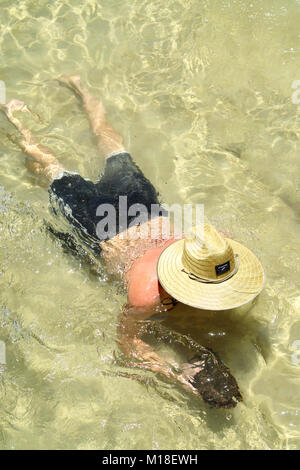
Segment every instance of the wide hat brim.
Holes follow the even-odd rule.
[[[206,310],[226,310],[239,307],[251,301],[262,291],[265,281],[265,273],[262,265],[254,253],[243,245],[233,240],[226,238],[227,242],[232,246],[234,253],[239,255],[239,265],[237,273],[229,279],[223,282],[217,284],[200,282],[190,278],[186,273],[182,271],[183,267],[182,262],[182,255],[184,247],[184,239],[176,241],[170,245],[161,253],[157,266],[157,272],[159,281],[166,292],[180,302],[193,307]]]

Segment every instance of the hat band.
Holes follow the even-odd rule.
[[[239,255],[235,253],[234,257],[235,261],[235,267],[233,271],[223,278],[221,279],[215,279],[203,278],[191,272],[188,272],[183,269],[181,271],[187,274],[191,280],[194,280],[199,282],[217,284],[217,283],[221,283],[229,279],[235,275],[238,270],[239,266]]]

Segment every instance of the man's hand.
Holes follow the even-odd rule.
[[[183,363],[181,366],[182,370],[182,374],[178,375],[177,379],[183,386],[186,390],[199,395],[197,388],[192,385],[193,379],[194,381],[194,377],[201,369],[201,363],[200,361],[197,363],[192,363],[194,364],[187,363]]]

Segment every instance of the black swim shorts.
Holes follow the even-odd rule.
[[[127,208],[135,204],[143,204],[147,209],[147,221],[151,216],[151,204],[159,204],[157,191],[132,159],[129,153],[123,151],[107,157],[103,173],[96,183],[82,177],[76,173],[64,171],[54,179],[49,188],[50,202],[50,208],[55,216],[62,214],[64,219],[68,222],[67,230],[63,231],[48,227],[51,232],[67,243],[70,247],[74,248],[74,237],[97,254],[101,252],[99,242],[111,237],[108,232],[103,238],[97,230],[97,225],[107,214],[96,216],[97,208],[103,204],[109,204],[113,206],[116,212],[116,235],[134,223],[136,216],[126,214],[126,219],[122,216],[122,221],[127,223],[127,227],[120,226],[119,219],[119,196],[127,196]],[[166,211],[161,207],[159,215],[166,215]]]

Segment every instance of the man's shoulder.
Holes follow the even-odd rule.
[[[152,307],[154,308],[160,301],[160,287],[157,275],[157,264],[159,257],[162,252],[173,240],[167,240],[162,246],[149,249],[139,258],[135,261],[126,275],[126,279],[128,290],[128,299],[130,304],[140,308],[140,307],[144,307],[148,309]]]

